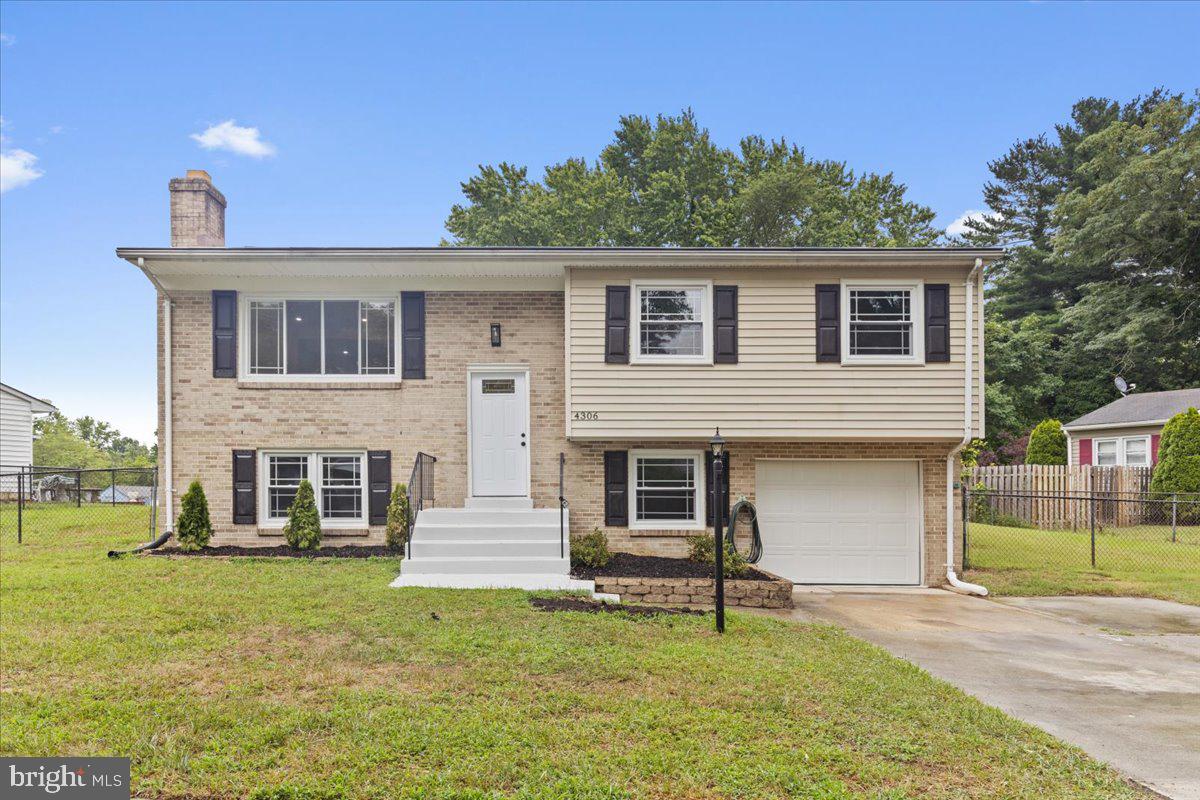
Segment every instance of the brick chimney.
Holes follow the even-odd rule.
[[[185,177],[169,180],[171,239],[171,247],[225,247],[225,218],[226,200],[223,194],[214,187],[208,173],[203,170],[188,170]]]

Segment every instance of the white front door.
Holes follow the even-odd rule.
[[[759,567],[799,583],[832,584],[919,584],[921,579],[920,558],[921,513],[919,472],[915,461],[782,461],[760,460],[756,464],[757,511],[764,551]]]
[[[528,411],[526,375],[523,371],[481,371],[470,373],[470,443],[472,495],[476,497],[524,497],[529,495],[528,474],[529,460]]]

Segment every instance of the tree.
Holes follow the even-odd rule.
[[[454,205],[445,225],[456,245],[583,246],[913,246],[933,243],[941,232],[932,226],[933,210],[906,199],[907,188],[890,174],[856,174],[842,162],[809,160],[803,150],[782,140],[769,142],[758,136],[745,136],[736,151],[717,146],[689,109],[678,116],[621,116],[613,138],[593,165],[579,157],[546,167],[541,182],[529,181],[527,168],[503,162],[496,166],[480,166],[478,174],[461,184],[467,203]]]
[[[1056,419],[1049,419],[1041,422],[1031,432],[1025,454],[1025,463],[1029,465],[1065,465],[1067,461],[1067,444],[1065,435],[1060,421]]]
[[[311,483],[306,479],[300,482],[296,495],[289,509],[284,529],[284,534],[287,542],[293,549],[308,550],[319,548],[321,541],[321,531],[320,516],[316,506],[314,493]]]
[[[181,551],[197,551],[207,546],[213,532],[205,493],[200,482],[194,479],[182,498],[180,514],[176,523],[176,535]]]
[[[1200,493],[1200,412],[1190,407],[1186,412],[1181,412],[1170,419],[1163,428],[1159,448],[1159,459],[1153,473],[1150,487],[1152,492],[1171,493]]]
[[[387,509],[386,536],[386,543],[389,548],[398,550],[403,547],[407,538],[410,513],[410,508],[407,496],[407,488],[405,484],[396,484],[392,491]]]

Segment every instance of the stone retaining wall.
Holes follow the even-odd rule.
[[[634,602],[712,607],[714,603],[714,578],[666,578],[598,576],[594,579],[596,592],[620,595],[622,602]],[[792,582],[772,575],[773,580],[724,580],[726,607],[792,608]]]

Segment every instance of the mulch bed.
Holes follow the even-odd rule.
[[[679,578],[713,578],[714,570],[711,565],[699,563],[688,559],[637,555],[623,552],[615,552],[607,565],[599,569],[583,568],[571,571],[574,577],[591,580],[598,576],[615,577]],[[770,576],[750,567],[744,575],[738,577],[737,580],[775,580]]]
[[[535,597],[530,599],[531,605],[538,610],[547,612],[572,611],[591,613],[622,613],[638,617],[652,617],[660,615],[676,615],[703,616],[706,612],[694,609],[653,606],[635,606],[600,602],[578,598],[566,597],[547,598]]]
[[[286,545],[266,547],[250,547],[226,545],[225,546],[207,547],[197,551],[184,551],[175,546],[161,548],[147,552],[152,555],[183,556],[240,556],[263,557],[304,558],[358,558],[381,557],[399,557],[402,553],[382,545],[351,545],[335,547],[328,547],[307,551],[296,550]]]

